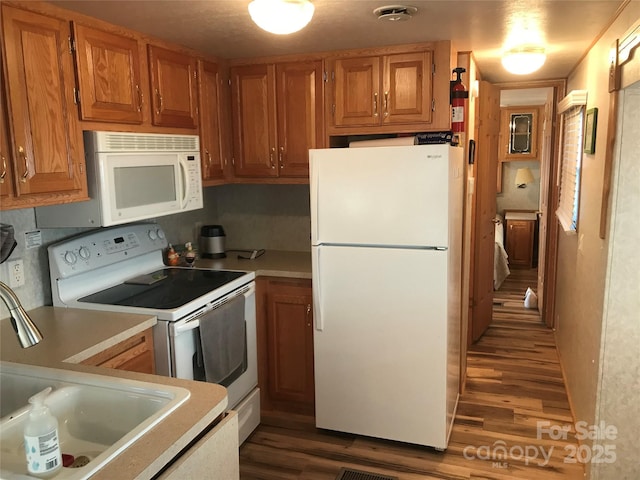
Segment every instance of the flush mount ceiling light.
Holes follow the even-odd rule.
[[[249,12],[252,19],[260,28],[271,33],[278,34],[289,34],[300,30],[306,26],[310,21],[314,12],[314,5],[308,0],[253,0],[248,7]]]
[[[416,13],[417,9],[416,7],[400,5],[389,5],[374,9],[373,13],[377,16],[379,20],[395,22],[400,21],[405,21],[411,19],[412,15]]]
[[[505,52],[502,58],[502,63],[505,69],[511,73],[521,75],[532,73],[542,67],[546,59],[545,51],[543,47],[535,46],[517,46]]]

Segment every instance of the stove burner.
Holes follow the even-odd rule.
[[[166,277],[149,285],[131,284],[123,283],[99,292],[80,298],[78,302],[128,306],[168,310],[178,308],[244,275],[245,272],[197,269],[167,268],[148,274],[159,277]]]

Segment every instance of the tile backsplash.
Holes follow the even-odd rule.
[[[226,248],[231,249],[270,249],[300,251],[310,251],[310,213],[308,185],[225,185],[204,189],[204,209],[159,218],[155,220],[164,228],[168,240],[177,245],[190,241],[198,243],[196,224],[222,224],[226,234]],[[26,284],[14,290],[24,307],[28,310],[44,305],[52,305],[47,252],[47,245],[89,229],[74,228],[56,229],[40,229],[42,236],[42,246],[30,248],[25,247],[25,233],[37,230],[34,209],[0,211],[0,222],[13,225],[18,245],[8,260],[22,259],[24,263]],[[0,265],[0,280],[8,284],[8,267],[6,262]],[[0,301],[0,319],[9,316],[6,307]]]

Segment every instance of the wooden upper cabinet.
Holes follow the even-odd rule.
[[[406,123],[427,123],[432,121],[432,88],[431,75],[433,60],[432,52],[417,52],[404,54],[390,55],[384,57],[382,105],[382,120],[383,124]]]
[[[276,150],[277,139],[276,132],[275,77],[275,65],[252,65],[235,67],[231,69],[233,122],[234,132],[234,171],[237,176],[245,176],[270,177],[277,176],[276,159],[277,155]]]
[[[224,174],[220,123],[220,78],[218,65],[209,61],[198,60],[198,80],[201,150],[202,176],[204,181],[224,178]]]
[[[322,148],[323,144],[323,106],[322,83],[322,61],[310,61],[281,64],[276,65],[277,83],[278,155],[279,175],[283,177],[304,177],[309,175],[309,149]]]
[[[307,61],[301,62],[239,66],[232,68],[232,76],[235,174],[239,176],[260,177],[309,177],[308,149],[323,147],[323,126],[322,61]]]
[[[2,5],[2,23],[5,43],[9,121],[13,128],[11,148],[14,157],[15,197],[38,194],[64,194],[63,202],[86,198],[87,192],[81,131],[74,103],[74,78],[73,61],[69,46],[71,32],[69,22]],[[52,197],[48,197],[44,200],[51,204]]]
[[[6,112],[6,105],[4,101],[4,94],[0,89],[0,202],[4,203],[6,198],[7,197],[13,195],[13,190],[12,183],[13,181],[11,165],[11,158],[9,150],[8,132],[5,118]],[[4,85],[4,77],[0,68],[0,84]]]
[[[371,57],[349,58],[335,60],[335,122],[335,126],[376,125],[380,123],[381,100],[380,95],[380,57]]]
[[[421,51],[380,56],[349,58],[339,58],[334,61],[333,109],[334,127],[357,127],[420,123],[428,125],[432,120],[433,83],[432,79],[433,51]]]
[[[499,157],[500,161],[534,160],[538,159],[538,136],[539,106],[519,106],[515,107],[501,108]]]
[[[142,107],[143,97],[141,89],[139,53],[138,43],[135,39],[91,28],[74,23],[74,31],[80,99],[80,110],[82,120],[139,124],[143,122]]]
[[[152,121],[154,125],[159,126],[186,128],[197,128],[198,124],[197,113],[197,88],[196,84],[197,70],[197,62],[195,58],[178,51],[170,50],[149,44],[148,48],[151,83],[151,91]]]

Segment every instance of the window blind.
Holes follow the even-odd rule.
[[[583,149],[583,139],[584,105],[576,105],[565,110],[562,116],[562,134],[559,197],[559,205],[555,213],[565,231],[577,231],[579,199],[581,162]]]

